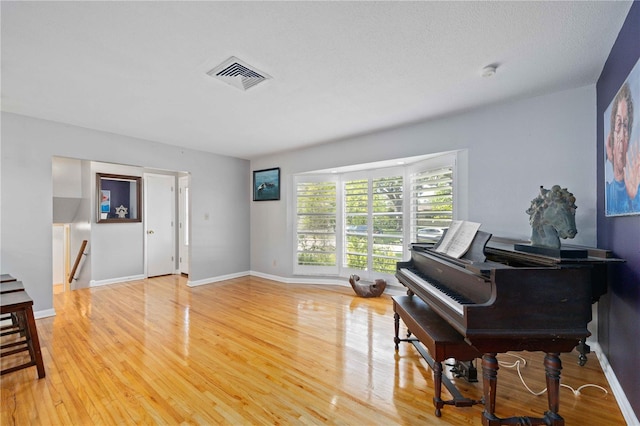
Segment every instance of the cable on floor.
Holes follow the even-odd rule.
[[[498,361],[499,366],[506,368],[516,368],[519,377],[524,387],[532,394],[536,396],[539,396],[543,394],[548,390],[545,387],[542,391],[538,392],[531,390],[524,380],[521,373],[520,366],[526,366],[527,362],[525,359],[517,355],[509,353],[505,353],[500,355],[506,355],[511,356],[518,359],[512,363],[502,362],[504,361]],[[561,383],[560,386],[570,389],[573,392],[574,396],[579,396],[582,389],[589,387],[594,387],[601,390],[606,394],[608,394],[607,390],[601,386],[594,384],[585,384],[575,389],[568,385]]]

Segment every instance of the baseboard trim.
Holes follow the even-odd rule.
[[[588,342],[597,357],[603,372],[611,388],[612,392],[619,407],[628,426],[636,426],[640,424],[636,415],[609,362],[608,359],[597,342]]]
[[[280,282],[290,284],[315,285],[330,285],[346,287],[351,287],[347,278],[343,277],[328,278],[314,277],[295,277],[289,278],[261,273],[256,271],[251,271],[249,275]],[[385,290],[385,294],[398,295],[406,294],[406,287],[399,285],[388,284]]]
[[[344,286],[347,284],[345,280],[338,277],[334,278],[308,277],[303,278],[297,277],[289,278],[275,275],[267,274],[255,271],[250,271],[250,275],[283,283],[290,284],[302,284],[325,285],[335,285]]]
[[[56,314],[55,310],[52,307],[51,309],[47,309],[39,311],[35,311],[34,314],[34,319],[38,319],[55,316]]]
[[[89,287],[95,287],[131,281],[142,280],[148,278],[143,274],[141,275],[130,276],[124,277],[115,278],[104,280],[90,280]]]
[[[199,280],[187,280],[187,286],[192,287],[203,285],[216,283],[222,281],[233,279],[245,276],[250,275],[250,272],[240,272],[238,273],[230,274],[214,277],[207,278]]]

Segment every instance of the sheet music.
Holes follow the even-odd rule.
[[[460,258],[469,248],[481,224],[479,223],[464,221],[453,221],[443,238],[443,239],[435,250],[436,251],[455,258]]]

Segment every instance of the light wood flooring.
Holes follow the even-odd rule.
[[[170,276],[60,293],[53,297],[57,316],[37,320],[47,377],[39,381],[34,367],[1,376],[1,425],[127,425],[152,424],[297,425],[320,424],[343,425],[481,425],[482,405],[466,408],[444,407],[441,419],[434,416],[432,371],[410,344],[403,343],[396,354],[393,341],[393,309],[389,295],[371,299],[357,298],[350,287],[283,284],[251,276],[192,288],[187,287],[185,277]],[[623,418],[594,354],[583,368],[577,364],[577,354],[563,354],[562,383],[575,388],[590,383],[604,387],[608,393],[593,387],[584,388],[577,397],[568,388],[560,388],[560,411],[567,425],[624,425]],[[540,416],[547,408],[546,395],[534,396],[523,387],[516,370],[505,365],[498,372],[497,415],[503,417],[518,415]],[[525,381],[535,392],[544,389],[543,353],[520,353],[528,363],[520,368]],[[456,380],[463,395],[478,399],[482,396],[482,377],[474,384]],[[512,364],[516,359],[505,353],[498,360]]]

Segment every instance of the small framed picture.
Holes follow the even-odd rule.
[[[280,168],[273,168],[271,169],[258,170],[253,172],[253,201],[259,201],[280,200]]]

